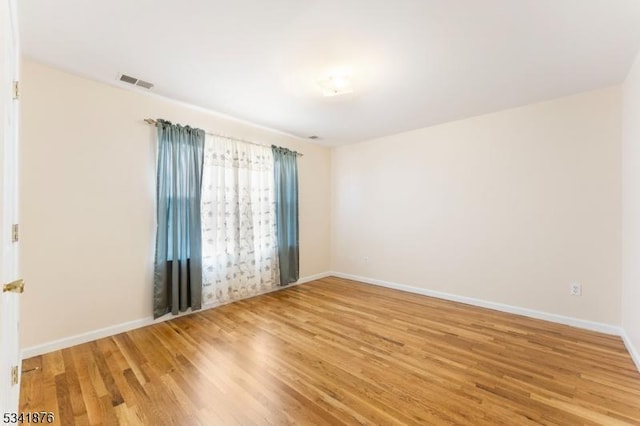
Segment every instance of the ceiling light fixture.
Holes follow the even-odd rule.
[[[354,91],[350,75],[346,73],[332,73],[327,78],[319,80],[318,83],[325,97],[340,95],[350,93]]]

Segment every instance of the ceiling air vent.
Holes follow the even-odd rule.
[[[152,83],[142,80],[123,74],[122,73],[119,77],[119,81],[125,82],[134,85],[145,88],[146,89],[150,89],[154,86]]]

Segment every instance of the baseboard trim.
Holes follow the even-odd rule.
[[[640,354],[633,343],[629,336],[625,330],[621,328],[620,331],[620,335],[638,371],[640,372]]]
[[[628,335],[622,327],[596,322],[525,308],[463,296],[442,292],[425,289],[407,285],[334,271],[330,275],[336,277],[408,292],[471,305],[524,316],[562,324],[584,329],[621,337],[628,352],[638,371],[640,372],[640,354]]]
[[[128,331],[134,329],[141,328],[156,322],[162,322],[163,318],[154,321],[152,317],[148,317],[98,329],[88,332],[66,337],[41,344],[25,348],[21,350],[21,357],[24,359],[80,344]]]
[[[469,297],[431,290],[416,287],[372,278],[337,272],[330,273],[337,277],[408,292],[471,305],[529,317],[548,321],[612,335],[621,335],[621,328],[613,325],[586,320],[525,308]]]
[[[298,285],[317,280],[325,278],[332,276],[332,273],[329,271],[317,274],[308,276],[301,278],[294,284],[292,285]]]
[[[595,322],[524,308],[474,298],[436,291],[360,276],[338,272],[326,272],[300,278],[297,282],[286,287],[272,289],[260,294],[266,294],[331,276],[358,281],[365,283],[423,295],[501,311],[549,321],[613,335],[617,335],[621,337],[636,367],[640,372],[640,355],[628,335],[622,328],[602,323]],[[20,356],[24,359],[122,333],[135,329],[159,323],[187,315],[223,306],[225,304],[217,304],[213,305],[206,305],[199,311],[190,311],[174,316],[168,315],[154,320],[151,316],[63,338],[22,349]]]
[[[159,323],[180,317],[219,307],[235,301],[231,301],[226,303],[218,304],[203,305],[202,309],[195,311],[188,311],[174,316],[168,315],[155,319],[151,316],[118,324],[79,334],[59,339],[22,349],[21,354],[22,359],[29,358],[80,344],[115,335],[135,329]],[[283,290],[312,281],[328,277],[332,275],[329,271],[328,272],[312,275],[300,278],[297,282],[285,287],[278,287],[250,297],[255,297],[260,295]]]

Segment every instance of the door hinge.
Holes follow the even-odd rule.
[[[12,385],[17,385],[19,381],[19,373],[18,366],[13,366],[11,369],[11,377]]]
[[[13,81],[13,98],[14,100],[18,100],[19,98],[19,81]]]
[[[19,225],[17,224],[13,224],[12,227],[12,242],[14,243],[19,241]]]

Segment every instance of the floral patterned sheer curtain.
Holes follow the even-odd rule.
[[[205,142],[201,211],[202,225],[203,304],[217,304],[258,294],[276,287],[279,281],[279,271],[275,229],[273,166],[274,162],[271,148],[249,144],[218,136],[206,135]]]

